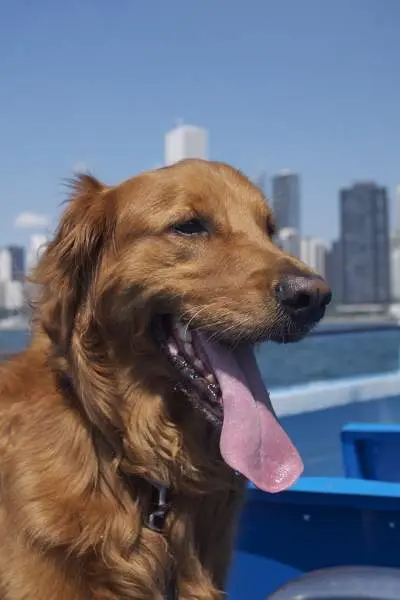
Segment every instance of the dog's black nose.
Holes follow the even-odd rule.
[[[304,276],[285,274],[275,288],[276,296],[281,306],[294,317],[304,318],[305,319],[321,318],[326,307],[330,303],[332,296],[331,290],[325,280],[320,277],[314,276]]]

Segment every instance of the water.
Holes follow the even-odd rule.
[[[257,357],[264,380],[270,390],[296,384],[361,375],[369,375],[393,371],[399,369],[400,327],[391,329],[323,335],[312,335],[298,343],[288,345],[266,344],[257,349]],[[391,399],[351,404],[282,418],[282,423],[299,450],[305,464],[305,475],[337,476],[342,474],[340,438],[340,430],[346,423],[355,421],[380,422],[400,422],[400,398]],[[28,334],[24,332],[0,331],[0,352],[15,352],[23,349],[28,340]]]
[[[268,343],[261,346],[257,349],[257,359],[264,379],[269,389],[284,387],[314,381],[380,373],[396,370],[399,365],[400,328],[393,327],[381,330],[353,332],[340,334],[316,335],[311,335],[300,342],[293,344],[282,344]],[[28,342],[28,333],[23,331],[0,331],[0,354],[22,350]]]
[[[397,369],[399,365],[400,329],[394,327],[390,329],[374,331],[363,331],[339,334],[320,335],[312,335],[295,344],[279,345],[270,343],[262,345],[257,354],[258,363],[264,379],[270,389],[315,381],[389,372]]]
[[[29,333],[26,331],[18,331],[0,330],[0,355],[3,354],[13,353],[21,351],[25,347],[29,340]]]

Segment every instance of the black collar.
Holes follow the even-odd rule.
[[[152,530],[159,533],[163,533],[165,525],[166,518],[170,509],[170,504],[168,501],[168,494],[169,488],[163,484],[146,478],[146,480],[152,487],[155,493],[154,492],[153,510],[150,511],[146,518],[146,526]]]
[[[168,501],[168,494],[169,488],[161,483],[145,478],[146,481],[152,486],[154,493],[154,500],[152,504],[152,508],[146,517],[145,522],[146,526],[153,531],[161,534],[165,533],[165,524],[166,518],[170,509],[170,504]],[[166,591],[165,600],[178,600],[178,592],[175,569],[173,568],[170,573]]]

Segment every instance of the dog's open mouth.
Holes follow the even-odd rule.
[[[222,457],[230,467],[244,475],[258,487],[269,492],[279,492],[289,487],[299,476],[303,469],[303,464],[295,448],[279,423],[272,407],[268,392],[265,387],[254,355],[253,346],[249,344],[243,344],[234,350],[216,341],[211,341],[203,331],[189,329],[187,325],[174,320],[160,321],[157,330],[157,336],[169,359],[180,374],[180,387],[208,419],[221,426],[220,447]]]
[[[163,339],[162,346],[170,361],[180,375],[178,386],[186,394],[197,409],[201,411],[208,420],[218,426],[222,425],[223,413],[221,391],[216,377],[204,351],[197,331],[189,329],[187,325],[176,320],[168,323],[165,318],[162,327],[164,333],[158,332],[158,337]]]

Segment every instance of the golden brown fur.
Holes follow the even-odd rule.
[[[220,458],[217,433],[175,388],[176,374],[148,332],[153,315],[164,311],[178,314],[237,339],[255,339],[279,326],[279,314],[272,300],[272,286],[287,265],[306,270],[296,259],[285,255],[270,241],[271,215],[259,190],[238,172],[223,164],[193,160],[141,175],[109,189],[86,174],[74,181],[70,203],[34,277],[40,288],[30,348],[0,367],[0,600],[162,600],[171,566],[176,566],[180,599],[219,600],[222,594],[245,483]],[[151,502],[151,488],[145,478],[161,481],[171,487],[172,499],[165,537],[142,525]],[[195,213],[213,223],[214,239],[185,240],[170,233],[169,225],[191,217]]]

